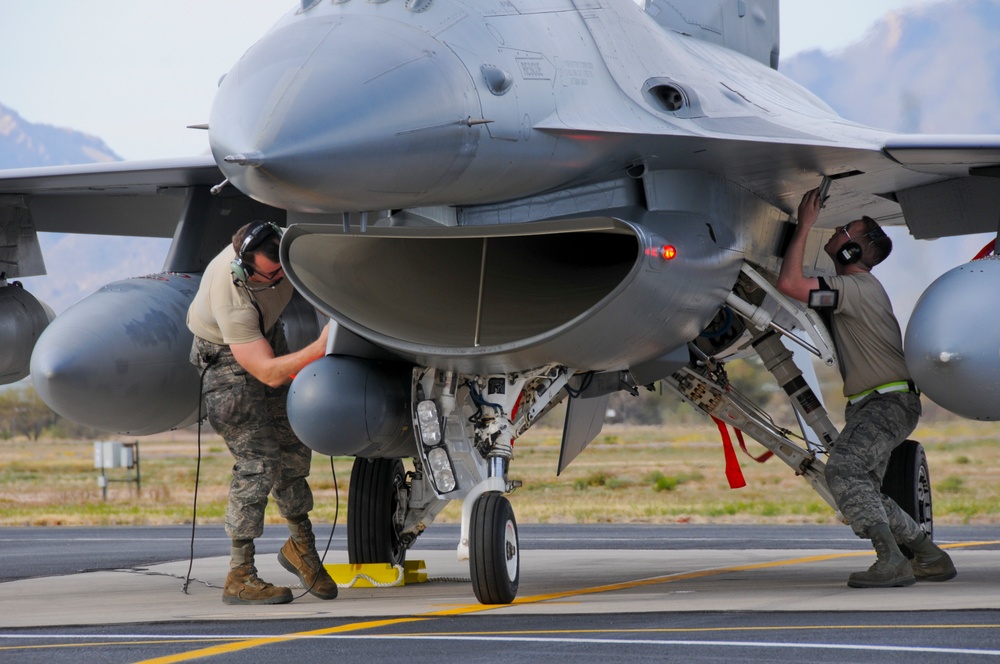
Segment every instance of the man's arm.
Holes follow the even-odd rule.
[[[787,296],[802,302],[807,302],[811,290],[819,289],[819,280],[814,277],[806,277],[803,272],[803,262],[806,243],[809,232],[817,220],[819,212],[820,199],[818,189],[813,189],[806,193],[800,203],[798,211],[798,222],[791,241],[783,258],[777,285],[778,290]]]
[[[253,376],[270,387],[277,387],[291,382],[291,376],[297,373],[310,362],[325,354],[329,329],[328,323],[321,333],[320,337],[299,351],[276,357],[268,341],[262,338],[252,342],[241,344],[232,344],[230,348],[236,361]]]

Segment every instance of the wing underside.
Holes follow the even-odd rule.
[[[793,216],[803,193],[818,185],[821,175],[832,177],[831,195],[817,227],[831,229],[867,214],[885,225],[907,225],[915,238],[922,239],[996,231],[1000,200],[1000,187],[995,179],[1000,173],[1000,135],[979,136],[885,135],[888,140],[872,145],[860,144],[854,147],[811,141],[727,135],[703,136],[667,134],[643,136],[649,154],[641,163],[648,170],[694,170],[711,172],[743,186]],[[587,130],[551,126],[546,131],[573,133]]]

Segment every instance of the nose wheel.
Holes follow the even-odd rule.
[[[499,492],[491,491],[478,497],[473,507],[470,529],[469,555],[472,583],[476,597],[482,604],[510,604],[516,596],[519,584],[519,547],[516,521],[509,500]]]

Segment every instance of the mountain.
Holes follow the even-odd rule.
[[[806,51],[782,63],[779,70],[822,98],[844,117],[866,125],[906,133],[1000,133],[1000,14],[1000,0],[951,0],[890,12],[872,26],[861,41],[835,52]]]
[[[1000,133],[1000,0],[952,0],[910,7],[887,14],[872,26],[862,40],[836,52],[808,51],[782,61],[780,71],[816,93],[847,119],[890,130],[927,133]],[[170,240],[43,234],[40,239],[49,275],[25,279],[24,284],[58,313],[107,282],[160,270]],[[895,246],[894,254],[876,270],[892,297],[898,317],[904,326],[920,293],[939,275],[971,258],[990,238],[985,236],[922,241],[913,240],[904,228],[889,228]],[[0,168],[113,160],[119,159],[100,139],[66,129],[28,123],[11,110],[0,105]]]
[[[62,165],[97,162],[120,161],[121,157],[115,154],[101,139],[69,129],[27,122],[13,110],[0,103],[0,169]]]
[[[59,314],[70,306],[108,283],[134,276],[152,273],[161,270],[171,240],[162,239],[118,237],[52,233],[40,233],[39,238],[47,271],[45,276],[19,278],[25,287]],[[26,121],[15,111],[0,103],[0,169],[117,161],[122,159],[99,138],[70,129]]]

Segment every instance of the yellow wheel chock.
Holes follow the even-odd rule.
[[[402,566],[387,563],[349,564],[329,564],[325,565],[326,570],[340,588],[371,588],[392,587],[425,582],[428,580],[424,560],[408,560]]]

